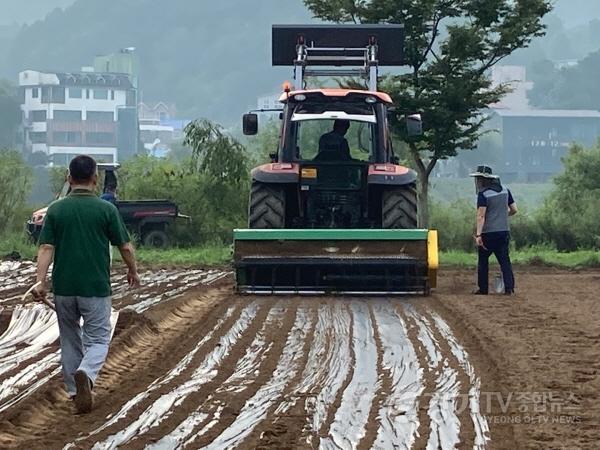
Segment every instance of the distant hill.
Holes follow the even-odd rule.
[[[158,2],[154,0],[124,0],[108,2],[104,0],[79,0],[64,11],[54,10],[44,20],[22,28],[8,50],[4,63],[0,67],[0,75],[15,80],[18,72],[27,68],[45,70],[79,70],[81,66],[89,64],[95,55],[109,53],[124,47],[136,47],[141,61],[140,81],[143,99],[175,102],[182,115],[193,118],[202,116],[228,123],[237,122],[240,114],[250,107],[255,107],[258,96],[277,92],[283,80],[291,78],[291,69],[272,69],[270,65],[270,28],[272,23],[305,23],[311,19],[301,0],[222,0],[218,1],[174,0]]]
[[[229,125],[237,122],[241,113],[255,105],[258,96],[277,92],[283,80],[291,78],[291,69],[270,67],[270,26],[274,23],[305,23],[312,20],[301,0],[171,0],[167,1],[145,0],[4,0],[0,11],[0,76],[15,81],[18,72],[27,68],[45,70],[79,70],[81,66],[90,64],[95,55],[109,53],[124,47],[136,47],[141,61],[141,98],[148,101],[163,100],[176,103],[181,116],[190,118],[207,117]],[[595,17],[600,17],[600,0],[558,0],[554,16],[549,18],[549,35],[536,41],[531,49],[519,52],[506,62],[529,65],[532,60],[580,58],[597,49],[597,23],[586,25]],[[35,16],[41,18],[48,13],[45,19],[20,27],[1,27],[2,22],[29,21]],[[58,6],[68,6],[65,10],[53,9]]]
[[[12,24],[14,23],[18,24],[31,23],[37,20],[43,19],[49,12],[56,8],[62,8],[73,4],[75,0],[2,0],[0,8],[0,25]]]

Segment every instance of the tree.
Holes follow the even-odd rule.
[[[192,148],[192,155],[193,169],[210,176],[217,182],[237,186],[244,184],[248,179],[248,159],[244,146],[231,137],[224,134],[223,129],[218,125],[205,119],[192,122],[185,128],[185,137],[183,145]]]
[[[483,126],[487,119],[481,111],[492,103],[498,102],[508,90],[507,86],[492,87],[488,74],[490,69],[517,49],[527,47],[533,38],[544,34],[543,16],[551,10],[551,0],[303,0],[317,18],[339,23],[393,23],[404,24],[406,33],[405,58],[410,71],[401,75],[384,76],[382,86],[392,97],[398,109],[390,121],[393,132],[408,145],[415,168],[419,175],[419,221],[421,226],[427,226],[429,220],[428,205],[429,176],[438,161],[456,156],[460,149],[471,150],[475,148],[478,140],[485,132]],[[421,113],[424,121],[424,134],[416,139],[407,135],[404,119],[406,113]]]
[[[600,249],[600,179],[597,175],[600,170],[600,141],[594,148],[586,149],[579,145],[573,145],[569,153],[563,160],[564,172],[560,175],[554,178],[554,189],[547,199],[543,207],[538,214],[538,219],[541,229],[548,240],[556,244],[559,250],[573,251],[579,248]]]
[[[15,143],[16,134],[21,118],[21,112],[19,102],[16,95],[16,89],[8,82],[4,80],[0,80],[0,148],[12,148]]]

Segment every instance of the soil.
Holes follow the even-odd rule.
[[[46,341],[25,340],[11,347],[7,314],[20,318],[21,336],[29,330],[33,334],[48,317],[40,311],[20,311],[18,296],[28,287],[30,267],[16,267],[12,278],[6,269],[0,276],[11,289],[0,290],[1,326],[5,333],[0,338],[0,410],[0,438],[0,448],[155,448],[359,448],[484,448],[495,449],[598,448],[600,433],[600,312],[597,307],[600,272],[533,268],[517,273],[517,296],[472,296],[474,272],[459,270],[442,270],[438,289],[431,297],[398,298],[259,297],[234,295],[230,275],[224,270],[209,272],[196,269],[150,269],[144,273],[145,287],[133,293],[122,288],[122,273],[115,280],[115,308],[119,314],[108,360],[95,387],[95,410],[89,415],[74,415],[72,405],[63,390],[56,359],[42,367],[42,360],[57,356],[56,339],[48,330]],[[39,356],[4,367],[14,353],[30,350]]]

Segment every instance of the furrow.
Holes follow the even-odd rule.
[[[270,380],[264,385],[259,390],[251,399],[247,401],[234,422],[221,435],[205,448],[214,450],[239,446],[243,441],[261,421],[265,419],[268,411],[275,402],[282,394],[290,379],[294,377],[299,369],[299,362],[303,355],[303,347],[308,333],[311,327],[312,315],[305,309],[297,310],[295,323],[287,338],[283,352],[278,364]]]
[[[390,303],[385,303],[374,306],[374,313],[383,349],[383,366],[391,375],[391,389],[379,411],[379,427],[376,440],[372,448],[377,449],[409,449],[413,447],[419,425],[418,412],[418,398],[423,392],[425,387],[422,378],[423,370],[420,366],[415,350],[407,335],[405,322]]]
[[[377,349],[374,337],[373,328],[368,306],[363,302],[352,302],[351,307],[353,318],[354,330],[352,341],[355,357],[354,373],[350,382],[343,394],[341,404],[337,411],[333,422],[330,427],[328,436],[321,439],[319,447],[324,449],[345,448],[356,448],[361,439],[365,436],[369,412],[378,387],[377,360]]]
[[[85,436],[78,439],[74,442],[79,442],[90,438],[115,424],[126,417],[133,408],[139,404],[157,390],[168,384],[186,370],[198,352],[221,328],[224,324],[233,314],[236,308],[232,306],[228,308],[223,317],[221,317],[210,331],[198,342],[196,346],[179,361],[174,368],[170,370],[167,374],[154,380],[147,388],[125,403],[115,415],[111,416],[108,421]]]
[[[446,358],[442,359],[442,354],[439,343],[435,337],[429,320],[418,312],[412,305],[405,304],[404,309],[405,313],[415,322],[418,328],[418,338],[427,351],[430,372],[434,370],[437,375],[435,380],[436,386],[429,402],[428,414],[430,418],[430,429],[426,450],[449,449],[454,449],[456,444],[460,443],[460,423],[457,413],[457,402],[460,391],[460,384],[458,380],[458,372],[450,366],[449,362]]]
[[[192,393],[198,390],[216,376],[218,367],[245,330],[250,326],[258,309],[257,303],[252,303],[243,310],[239,318],[228,332],[220,338],[218,345],[206,356],[204,360],[187,381],[172,391],[164,394],[150,405],[135,421],[117,433],[108,437],[105,441],[99,442],[94,445],[93,449],[113,449],[128,442],[132,439],[159,425],[162,421],[169,417],[173,407],[177,407]]]
[[[431,316],[438,330],[449,344],[452,353],[456,358],[470,380],[469,397],[469,409],[475,432],[474,449],[481,450],[485,448],[487,443],[490,439],[490,434],[489,425],[485,416],[481,414],[480,407],[480,390],[481,382],[469,360],[468,352],[459,344],[447,323],[437,314],[431,312]]]
[[[281,307],[274,307],[269,310],[268,317],[241,359],[237,363],[233,374],[216,390],[215,394],[235,395],[240,393],[253,383],[253,378],[272,347],[273,342],[268,342],[267,333],[274,327],[281,327],[285,309]],[[191,436],[195,429],[218,411],[223,409],[222,405],[215,405],[212,401],[215,396],[211,396],[172,431],[153,444],[146,447],[150,449],[178,448]],[[205,428],[208,432],[215,424],[208,423]]]

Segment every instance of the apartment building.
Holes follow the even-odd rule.
[[[24,151],[28,153],[44,152],[51,163],[65,165],[77,154],[88,154],[103,162],[116,162],[137,154],[138,138],[137,91],[128,74],[95,72],[93,67],[81,72],[71,73],[43,72],[32,70],[25,70],[19,74],[19,84],[22,94],[23,129]]]

